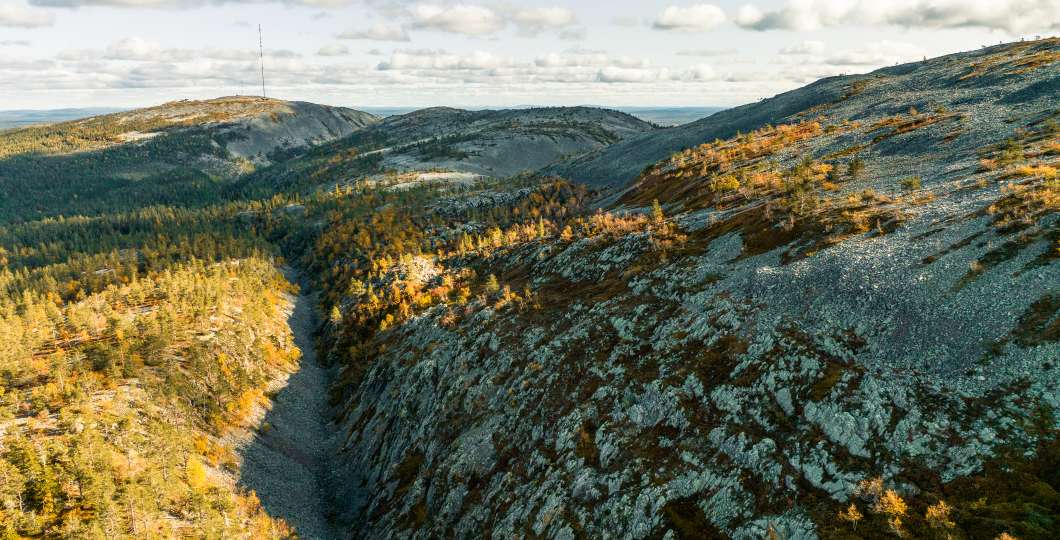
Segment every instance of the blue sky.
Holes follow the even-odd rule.
[[[983,44],[1060,33],[1060,0],[769,0],[697,2],[540,0],[517,2],[424,0],[0,0],[0,109],[146,105],[177,99],[260,92],[256,52],[258,23],[264,25],[267,80],[271,96],[349,106],[498,106],[528,104],[670,105],[729,106],[768,97],[830,75],[866,72],[886,65],[975,48]]]

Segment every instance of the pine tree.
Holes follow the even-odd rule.
[[[662,208],[660,203],[658,199],[654,199],[652,204],[652,208],[651,213],[652,222],[657,225],[662,224],[665,220],[665,216]]]

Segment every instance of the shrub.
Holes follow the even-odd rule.
[[[657,225],[662,224],[665,220],[665,216],[662,208],[660,203],[658,199],[654,199],[652,205],[651,216],[652,214],[652,222]]]
[[[717,177],[711,180],[710,185],[710,190],[716,193],[731,191],[737,191],[740,187],[740,182],[736,177],[729,175],[724,175],[726,176]]]
[[[490,274],[487,279],[485,287],[486,292],[490,294],[495,294],[500,290],[500,286],[497,279],[495,275]]]
[[[848,177],[852,180],[856,180],[860,177],[864,170],[865,166],[864,162],[859,158],[855,158],[849,162],[848,167],[847,173]]]
[[[913,176],[902,180],[900,184],[905,191],[915,191],[921,189],[922,185],[922,179],[918,176]]]
[[[1026,165],[1018,168],[1015,173],[1017,176],[1026,177],[1037,177],[1049,180],[1056,179],[1058,176],[1058,171],[1056,167],[1045,165],[1032,166]]]
[[[939,501],[938,503],[929,507],[926,512],[925,519],[932,528],[954,528],[955,524],[951,518],[951,512],[952,508],[944,501]]]
[[[851,523],[852,528],[856,530],[858,522],[864,517],[855,503],[851,503],[849,507],[845,510],[841,510],[838,514],[839,519]]]

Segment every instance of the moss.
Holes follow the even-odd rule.
[[[1020,346],[1029,347],[1048,342],[1060,342],[1060,294],[1049,294],[1034,302],[1020,318],[1017,325],[1013,330],[1012,335]]]
[[[662,507],[662,523],[663,527],[657,537],[661,538],[665,535],[667,530],[672,531],[677,539],[701,540],[720,539],[728,538],[710,521],[698,504],[699,497],[695,495],[669,501]]]
[[[575,449],[575,454],[583,459],[586,464],[595,468],[599,468],[599,451],[595,441],[596,426],[590,422],[586,422],[580,429],[577,435],[577,441]]]
[[[720,338],[712,347],[704,349],[698,354],[694,355],[685,362],[707,390],[730,378],[733,370],[739,364],[741,356],[748,350],[749,344],[733,335],[727,335]]]
[[[424,453],[419,452],[415,452],[406,456],[397,466],[394,470],[393,477],[398,481],[398,485],[395,494],[397,498],[412,486],[421,467],[425,459]]]
[[[825,363],[825,368],[821,377],[811,386],[808,397],[814,401],[819,401],[828,397],[834,387],[838,384],[846,370],[844,366],[835,362],[829,361]]]
[[[903,134],[947,120],[954,119],[959,119],[960,114],[934,115],[925,115],[914,116],[906,120],[898,120],[896,117],[890,121],[882,122],[869,130],[872,131],[886,127],[891,129],[872,138],[872,144],[877,144],[893,137]]]

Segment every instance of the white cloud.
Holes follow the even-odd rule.
[[[519,9],[511,15],[511,19],[523,35],[535,35],[545,30],[564,29],[576,24],[577,20],[573,11],[567,8],[559,7],[540,7],[534,8]]]
[[[378,64],[377,69],[381,71],[421,70],[477,70],[492,69],[511,65],[515,62],[481,50],[464,56],[452,54],[443,51],[420,50],[394,51],[389,60]]]
[[[29,4],[45,7],[73,8],[86,7],[108,7],[137,9],[148,8],[192,8],[215,4],[244,4],[261,3],[263,0],[29,0]],[[358,0],[273,0],[287,4],[321,8],[337,8],[354,4]]]
[[[826,47],[824,43],[820,41],[807,40],[796,44],[785,47],[779,50],[779,54],[784,55],[819,55],[825,53]]]
[[[538,57],[534,61],[534,65],[543,68],[572,67],[594,67],[611,66],[623,68],[646,68],[650,63],[645,59],[625,56],[613,57],[606,53],[594,51],[569,51],[562,54],[552,53]]]
[[[114,41],[104,49],[70,49],[62,51],[55,56],[57,60],[73,62],[96,61],[104,60],[109,61],[149,63],[187,63],[202,61],[252,62],[259,59],[259,51],[255,49],[239,49],[209,48],[197,49],[165,48],[159,43],[135,37]],[[263,54],[271,60],[300,58],[297,51],[266,49]]]
[[[840,52],[824,59],[823,63],[833,66],[844,66],[855,67],[860,66],[879,67],[917,60],[923,57],[923,50],[915,45],[890,41],[881,41],[866,44],[855,49]]]
[[[713,67],[705,64],[698,64],[686,72],[683,78],[686,80],[699,81],[711,81],[716,79],[717,75]]]
[[[702,57],[730,56],[734,56],[739,53],[738,49],[732,48],[725,48],[721,49],[711,48],[706,48],[702,49],[688,49],[679,51],[675,54],[679,56]]]
[[[653,27],[660,30],[690,32],[705,31],[718,27],[727,20],[725,13],[717,6],[709,4],[697,4],[687,7],[671,6],[666,8],[654,22]]]
[[[339,39],[408,42],[410,38],[407,32],[402,26],[395,24],[381,23],[377,23],[365,29],[357,30],[350,30],[342,33],[337,36]]]
[[[34,28],[38,27],[51,26],[54,22],[54,16],[50,13],[46,11],[31,8],[27,6],[10,3],[6,3],[0,4],[0,27]]]
[[[577,41],[585,39],[587,32],[585,28],[578,27],[580,28],[571,28],[563,30],[559,33],[559,38],[566,41]]]
[[[323,57],[329,57],[344,56],[350,54],[349,50],[345,45],[339,44],[331,44],[321,47],[316,54]]]
[[[163,60],[162,55],[163,47],[159,44],[136,37],[123,39],[110,44],[106,50],[105,57],[109,59],[120,60],[142,60],[158,61]]]
[[[597,80],[600,82],[613,83],[636,83],[653,82],[669,76],[669,71],[665,69],[661,70],[642,68],[630,68],[624,67],[610,66],[598,70]]]
[[[866,26],[889,25],[911,28],[949,28],[976,27],[1018,34],[1022,32],[1060,28],[1060,3],[1056,0],[890,0],[885,2],[878,0],[789,0],[779,9],[764,10],[752,5],[745,5],[738,11],[735,21],[741,27],[760,31],[771,30],[809,31],[843,25],[862,25]]]
[[[461,4],[450,6],[442,6],[430,4],[423,4],[412,7],[413,27],[474,36],[492,34],[502,29],[506,24],[504,19],[496,12],[486,7]]]

